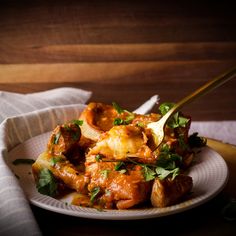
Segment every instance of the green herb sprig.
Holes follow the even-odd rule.
[[[179,112],[176,112],[169,120],[167,124],[170,128],[174,129],[175,128],[182,127],[186,127],[186,126],[189,121],[189,119],[182,116],[180,116]],[[175,104],[173,103],[165,102],[167,103],[162,103],[159,107],[161,114],[163,117],[168,111],[172,109]]]
[[[36,186],[39,193],[50,196],[55,196],[57,192],[57,182],[55,178],[50,170],[46,168],[44,168],[40,171],[39,176],[39,178],[38,182]]]
[[[147,164],[139,163],[129,158],[127,159],[131,162],[142,167],[143,174],[145,179],[145,181],[150,181],[156,178],[157,177],[162,180],[170,176],[171,174],[172,178],[172,181],[180,172],[180,170],[176,163],[181,163],[183,158],[179,155],[175,153],[171,152],[170,147],[166,144],[164,144],[161,149],[160,152],[158,160],[155,164]]]
[[[125,119],[122,119],[118,117],[114,119],[114,120],[113,124],[116,125],[126,125],[130,124],[135,117],[134,113],[130,112],[129,111],[122,108],[115,102],[112,103],[112,104],[115,109],[119,115],[120,114],[121,114],[125,112],[128,113],[128,114]]]
[[[93,203],[94,203],[95,199],[99,193],[100,191],[100,187],[94,187],[92,191],[91,192],[90,202]]]

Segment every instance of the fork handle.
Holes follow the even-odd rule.
[[[163,119],[165,123],[167,122],[171,115],[178,111],[185,105],[190,103],[197,98],[206,94],[225,83],[226,82],[236,76],[236,66],[228,71],[222,74],[211,80],[193,92],[189,95],[185,97],[177,103],[174,106],[174,107],[167,112],[162,119]]]

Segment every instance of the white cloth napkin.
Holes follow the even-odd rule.
[[[23,192],[19,185],[17,180],[7,165],[7,154],[12,148],[28,139],[37,135],[52,130],[58,124],[78,117],[79,112],[85,108],[85,104],[91,96],[91,92],[73,88],[61,88],[43,92],[23,95],[14,93],[4,92],[0,92],[0,235],[37,235],[42,235]],[[190,133],[197,132],[203,136],[220,140],[227,143],[236,144],[236,121],[223,121],[221,122],[193,122]],[[149,111],[157,103],[159,98],[155,95],[147,101],[135,111],[143,114]]]
[[[0,92],[0,177],[0,236],[27,235],[27,236],[36,235],[41,235],[40,229],[39,229],[23,192],[18,183],[18,181],[6,164],[8,151],[9,151],[18,144],[23,142],[32,137],[44,132],[50,131],[59,123],[73,119],[78,116],[78,113],[86,106],[82,104],[85,104],[91,96],[91,92],[72,88],[60,88],[43,92],[24,95],[20,94],[5,92]]]

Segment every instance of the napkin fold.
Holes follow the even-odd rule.
[[[24,94],[20,94],[0,91],[0,235],[5,236],[18,235],[16,234],[27,235],[42,235],[39,228],[23,192],[19,184],[17,179],[8,167],[7,162],[7,156],[9,151],[17,145],[37,135],[54,129],[56,125],[78,117],[79,113],[85,108],[85,104],[91,96],[91,92],[79,89],[71,88],[59,88],[42,92],[23,95]],[[213,121],[209,122],[192,122],[190,133],[197,132],[202,136],[217,139],[223,142],[231,143],[236,145],[236,121]],[[134,111],[141,114],[149,112],[154,105],[158,103],[159,98],[156,94]]]

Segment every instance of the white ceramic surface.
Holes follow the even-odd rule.
[[[50,133],[46,133],[32,138],[22,144],[19,145],[9,152],[8,160],[8,164],[14,173],[19,177],[19,181],[27,197],[32,204],[45,209],[56,212],[73,216],[98,219],[115,220],[126,220],[150,218],[163,216],[178,213],[192,208],[204,203],[212,198],[220,192],[226,184],[228,177],[228,168],[223,158],[216,152],[208,147],[203,148],[201,152],[197,154],[196,161],[189,172],[189,174],[193,179],[193,185],[192,194],[190,199],[179,204],[164,208],[153,208],[121,210],[107,210],[101,211],[91,208],[81,207],[68,204],[63,200],[58,200],[41,194],[37,192],[31,170],[31,166],[26,164],[14,165],[12,163],[15,159],[22,158],[36,159],[39,154],[45,150],[47,141],[49,137]]]

